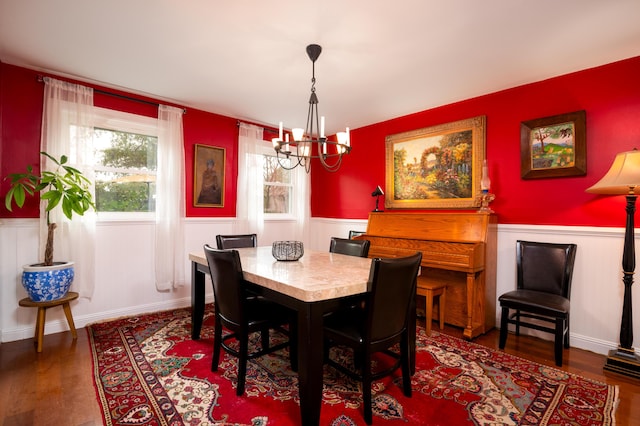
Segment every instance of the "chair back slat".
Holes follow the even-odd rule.
[[[335,253],[361,257],[367,257],[368,255],[370,244],[370,240],[355,240],[333,237],[332,236],[329,251]]]
[[[257,234],[239,234],[237,235],[216,235],[216,241],[218,249],[230,249],[252,247],[257,247]]]
[[[370,288],[368,306],[368,332],[370,341],[379,341],[398,334],[407,326],[410,305],[412,300],[415,296],[417,277],[423,253],[419,252],[414,255],[402,258],[382,259],[373,259],[369,284]]]
[[[573,270],[577,246],[573,244],[562,244],[524,241],[518,240],[516,244],[517,274],[517,289],[535,290],[560,295],[566,298],[570,298],[571,286]]]
[[[239,253],[235,250],[217,250],[205,244],[204,249],[208,263],[214,291],[214,300],[215,310],[226,320],[235,324],[239,325],[243,323],[244,314],[243,309],[243,301],[245,297],[245,291],[242,285],[243,279],[241,263]]]

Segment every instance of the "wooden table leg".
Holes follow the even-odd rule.
[[[433,292],[427,288],[424,292],[425,300],[425,317],[426,315],[425,327],[426,335],[431,336],[432,321],[433,315]]]
[[[38,353],[42,352],[42,345],[44,333],[44,327],[46,315],[46,307],[38,307],[37,311],[36,330],[35,342]]]
[[[446,302],[446,295],[447,289],[448,288],[444,287],[439,297],[438,305],[439,313],[439,326],[440,330],[444,330],[444,318]]]
[[[322,401],[323,375],[323,311],[317,304],[309,303],[298,311],[298,367],[300,402],[301,424],[307,426],[315,426],[319,425]]]
[[[63,309],[73,338],[74,340],[77,339],[77,333],[72,315],[70,307],[69,302],[65,302],[63,305]]]
[[[200,334],[203,321],[205,304],[205,274],[197,262],[192,261],[191,288],[192,330],[192,339],[196,340],[200,338]]]

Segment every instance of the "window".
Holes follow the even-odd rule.
[[[157,119],[110,110],[96,108],[97,120],[94,135],[95,200],[97,212],[105,212],[138,213],[155,211],[157,156]]]
[[[155,211],[155,189],[157,157],[157,137],[107,129],[95,128],[95,138],[97,142],[95,154],[95,183],[96,207],[98,212],[142,212]]]
[[[283,214],[292,215],[293,185],[292,171],[280,167],[277,156],[269,155],[264,155],[263,172],[264,196],[263,205],[265,214]],[[287,167],[290,162],[290,159],[280,159]]]
[[[245,232],[255,232],[272,240],[285,238],[290,240],[309,241],[307,224],[309,223],[309,177],[304,167],[296,167],[292,170],[286,170],[298,159],[277,158],[271,143],[263,140],[264,129],[256,126],[240,123],[238,153],[240,160],[238,163],[238,195],[237,200],[238,230]],[[266,226],[266,222],[273,222],[277,227]],[[284,228],[278,228],[281,223]]]

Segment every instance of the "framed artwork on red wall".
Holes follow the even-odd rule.
[[[194,185],[193,183],[194,193],[193,198],[195,207],[224,207],[225,159],[225,149],[206,145],[196,144],[194,158]]]
[[[586,115],[584,110],[575,112],[521,122],[521,178],[526,179],[577,176],[586,175]]]
[[[413,209],[426,208],[471,208],[479,206],[480,184],[482,165],[485,155],[485,115],[392,135],[386,136],[386,158],[385,179],[386,191],[385,208],[409,208]]]

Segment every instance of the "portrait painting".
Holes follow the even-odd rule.
[[[199,207],[224,207],[224,193],[225,149],[211,146],[195,144],[194,167],[194,206]]]

